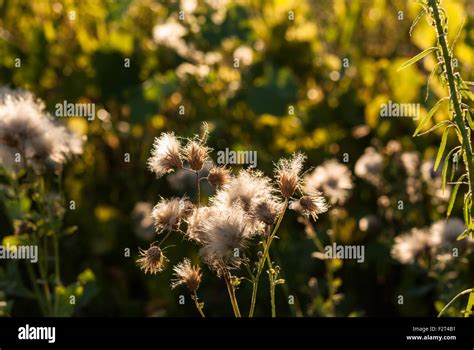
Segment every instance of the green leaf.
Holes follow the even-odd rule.
[[[468,303],[466,307],[465,314],[464,312],[464,317],[468,317],[472,314],[472,310],[474,306],[474,292],[471,292],[469,295]]]
[[[444,153],[445,148],[447,141],[447,139],[449,132],[450,127],[447,127],[444,131],[442,137],[440,145],[436,159],[434,167],[434,171],[436,171],[437,170],[441,160]]]
[[[417,136],[417,135],[421,130],[424,125],[433,117],[435,113],[438,109],[442,102],[448,99],[448,97],[443,97],[445,98],[440,99],[431,109],[427,114],[420,122],[413,135],[413,136]]]
[[[444,120],[440,122],[426,131],[422,133],[418,134],[418,136],[424,135],[429,133],[437,129],[442,126],[447,124],[451,124],[452,126],[452,122],[448,120]]]
[[[464,174],[460,176],[453,190],[449,204],[447,212],[447,217],[449,217],[452,211],[457,194],[459,187],[462,182],[462,179],[467,175],[465,174]]]
[[[470,193],[466,193],[464,201],[464,218],[465,222],[467,225],[467,227],[470,227],[472,223],[472,220],[470,215],[469,215],[472,205],[472,200],[470,195],[468,194]]]
[[[417,55],[410,59],[400,66],[397,70],[397,72],[402,70],[404,69],[428,55],[434,51],[437,50],[437,47],[432,47],[427,49],[426,49]]]
[[[458,146],[449,151],[445,158],[443,166],[442,175],[442,189],[443,193],[445,191],[446,183],[446,179],[447,171],[448,169],[451,156],[451,155],[455,150],[460,148],[460,146]]]
[[[472,231],[469,229],[464,230],[459,236],[458,236],[456,240],[459,241],[467,237],[468,236],[470,236]]]
[[[473,131],[474,129],[474,123],[472,119],[471,115],[467,110],[465,113],[465,116],[468,122],[469,126]]]

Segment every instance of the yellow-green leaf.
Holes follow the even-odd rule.
[[[448,97],[443,97],[445,98],[440,99],[431,109],[427,114],[420,122],[413,135],[413,136],[417,136],[417,135],[421,130],[424,125],[432,118],[442,102],[448,99]]]
[[[444,131],[442,137],[440,145],[436,159],[434,167],[434,171],[436,171],[437,170],[443,155],[445,147],[446,147],[447,139],[449,132],[450,127],[447,127]]]
[[[423,58],[431,53],[436,50],[437,50],[437,47],[431,47],[427,49],[426,49],[417,55],[407,61],[398,68],[397,71],[401,71],[402,70]]]

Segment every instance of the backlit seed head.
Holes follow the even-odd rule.
[[[329,207],[321,193],[322,192],[316,191],[311,192],[313,193],[309,193],[301,197],[298,201],[292,202],[290,208],[300,212],[304,215],[311,216],[315,221],[318,217],[318,215],[327,211]]]
[[[199,266],[192,266],[191,261],[187,258],[185,258],[184,261],[178,264],[173,268],[174,272],[175,279],[173,279],[171,285],[172,289],[173,289],[180,285],[185,285],[191,292],[195,292],[199,287],[201,281],[202,275],[201,270]]]
[[[295,153],[290,159],[284,158],[280,159],[275,168],[275,172],[277,183],[283,197],[287,198],[291,197],[298,187],[299,187],[301,180],[300,176],[306,156],[301,153]]]
[[[209,148],[205,146],[199,142],[194,140],[190,140],[187,144],[184,151],[186,157],[190,167],[192,170],[199,171],[202,169],[204,162],[208,159]]]
[[[158,246],[150,246],[150,248],[146,250],[140,249],[139,253],[140,257],[137,262],[141,269],[146,273],[155,274],[162,271],[165,263],[167,260],[162,251]]]
[[[273,201],[262,201],[256,205],[255,210],[255,215],[258,220],[268,225],[272,225],[275,221],[281,210],[281,203]]]
[[[230,182],[231,179],[230,170],[224,167],[214,167],[210,169],[208,176],[208,182],[213,186],[217,188],[221,188]]]
[[[174,133],[162,133],[160,137],[155,139],[152,151],[151,156],[148,160],[148,168],[155,173],[157,177],[160,177],[175,170],[183,167],[181,156],[181,145],[179,141],[175,136]]]
[[[157,203],[153,209],[151,215],[158,233],[164,230],[171,230],[176,229],[179,225],[182,219],[183,219],[192,213],[193,207],[192,203],[185,198],[173,198],[168,200],[164,199]]]

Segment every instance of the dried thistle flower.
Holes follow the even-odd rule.
[[[312,193],[309,193],[303,196],[299,200],[291,202],[290,208],[300,212],[304,215],[312,217],[315,222],[318,217],[318,215],[327,211],[329,207],[326,201],[321,192],[317,191],[313,191]]]
[[[200,171],[202,168],[205,161],[207,160],[210,149],[200,142],[194,140],[190,140],[185,147],[184,152],[188,162],[191,169],[195,171]]]
[[[6,146],[2,151],[10,151],[21,154],[22,162],[28,160],[35,169],[41,169],[48,165],[60,166],[73,156],[81,154],[83,150],[82,146],[83,142],[78,136],[70,132],[64,127],[59,125],[53,121],[50,115],[46,113],[44,104],[41,100],[37,99],[30,93],[20,90],[14,90],[4,87],[0,89],[0,144]]]
[[[350,196],[353,188],[351,171],[347,167],[336,160],[332,159],[325,162],[320,166],[319,166],[309,174],[305,176],[305,183],[304,188],[306,193],[310,193],[316,190],[320,191],[328,198],[330,203],[334,205],[335,204],[344,205]]]
[[[280,159],[276,165],[275,170],[275,175],[277,182],[279,188],[284,198],[290,198],[299,186],[301,181],[300,176],[306,156],[301,153],[296,153],[290,158],[284,158]]]
[[[149,170],[155,173],[157,177],[160,177],[175,170],[183,167],[183,163],[181,157],[181,145],[179,141],[176,137],[173,132],[168,133],[162,133],[159,138],[155,138],[152,151],[151,156],[148,160],[148,166]]]
[[[157,232],[160,232],[164,230],[173,230],[178,228],[181,220],[191,214],[193,207],[192,203],[185,198],[173,198],[169,200],[163,199],[158,203],[155,206],[152,211],[152,216]]]
[[[231,207],[237,205],[243,208],[245,212],[252,214],[256,204],[257,204],[263,201],[270,201],[274,199],[273,191],[270,178],[263,176],[263,173],[259,171],[245,170],[241,170],[237,177],[232,178],[228,185],[218,191],[212,201],[213,204],[217,207]]]
[[[282,204],[279,202],[271,200],[273,201],[263,201],[257,204],[256,204],[254,212],[255,214],[255,218],[260,221],[267,225],[271,225],[275,223],[276,220],[282,209]]]
[[[230,171],[228,168],[224,167],[214,167],[210,169],[210,170],[207,178],[209,183],[213,186],[219,189],[223,187],[231,181],[231,176]]]
[[[177,264],[173,269],[175,277],[172,281],[171,288],[173,289],[181,285],[185,285],[191,292],[195,292],[199,287],[201,281],[202,275],[201,270],[199,266],[192,266],[190,259],[186,258],[182,262]]]
[[[214,215],[208,217],[204,224],[204,228],[208,235],[207,240],[204,245],[199,251],[204,261],[212,268],[218,270],[225,268],[229,268],[238,267],[242,261],[241,257],[249,239],[254,235],[254,232],[246,219],[246,214],[240,206],[234,207],[222,207],[217,210],[213,211]]]
[[[202,245],[209,241],[209,235],[204,224],[207,219],[212,216],[217,214],[214,213],[215,209],[214,207],[200,207],[194,209],[193,213],[186,219],[187,223],[187,227],[186,238],[187,238],[197,243]]]
[[[162,271],[164,267],[164,265],[168,260],[163,253],[161,249],[157,246],[152,245],[149,249],[145,250],[140,248],[139,253],[140,258],[136,261],[142,270],[146,273],[155,274]]]

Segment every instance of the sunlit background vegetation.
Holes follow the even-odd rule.
[[[271,176],[274,161],[299,149],[306,153],[311,167],[333,158],[346,163],[353,173],[354,188],[349,202],[331,214],[337,222],[336,242],[365,245],[366,262],[336,261],[332,264],[338,285],[337,316],[426,316],[436,314],[457,292],[471,285],[474,275],[472,252],[441,268],[434,258],[425,255],[412,264],[401,264],[390,255],[395,237],[415,227],[427,227],[446,216],[446,200],[422,178],[421,165],[435,157],[441,134],[435,133],[419,138],[411,137],[418,122],[408,118],[380,118],[380,105],[386,102],[422,103],[422,116],[446,91],[436,76],[431,80],[429,98],[425,101],[428,78],[437,61],[433,55],[397,73],[397,68],[410,57],[435,44],[436,34],[423,18],[409,36],[410,25],[421,10],[415,1],[397,0],[250,0],[166,1],[136,0],[108,1],[0,0],[0,85],[29,90],[44,100],[51,114],[56,104],[65,101],[95,103],[97,117],[92,123],[81,117],[64,120],[72,130],[87,137],[83,155],[68,164],[63,180],[67,202],[75,200],[76,210],[66,210],[65,226],[77,226],[77,230],[60,242],[61,266],[65,285],[76,281],[79,274],[90,282],[87,291],[77,291],[80,301],[72,314],[79,316],[115,315],[197,316],[192,302],[181,306],[177,300],[182,291],[170,291],[171,268],[156,276],[144,275],[135,264],[139,247],[147,247],[153,239],[153,229],[144,224],[135,205],[141,201],[154,205],[160,198],[194,193],[193,182],[181,173],[157,180],[145,167],[154,137],[168,130],[187,137],[199,132],[201,121],[208,121],[212,132],[208,144],[215,149],[257,150],[259,167]],[[277,291],[280,315],[324,316],[325,290],[324,263],[313,256],[314,244],[294,218],[283,225],[275,253],[287,285]],[[449,20],[449,41],[459,35],[454,51],[459,63],[458,70],[466,80],[474,80],[474,4],[467,0],[444,0]],[[15,262],[0,262],[0,300],[4,300],[3,314],[18,316],[38,314]],[[369,145],[384,156],[383,184],[376,187],[354,174],[355,163]],[[205,269],[200,295],[211,317],[232,313],[218,279],[207,278]],[[13,215],[3,204],[0,208],[0,237],[15,235],[15,221],[21,221],[28,204],[23,203]],[[415,195],[407,189],[407,175],[400,154],[417,151]],[[175,263],[183,256],[197,257],[194,245],[185,242],[167,251],[168,258]],[[315,226],[324,239],[329,221],[322,219]],[[269,315],[269,305],[258,303],[257,315]],[[433,122],[447,118],[447,107],[440,108]],[[462,203],[457,203],[452,216],[462,217]],[[295,305],[288,305],[288,295],[295,296]],[[213,193],[211,187],[203,189],[205,196]],[[184,20],[179,20],[179,11],[184,11]],[[245,301],[249,290],[242,288]],[[175,235],[175,244],[183,240]]]

